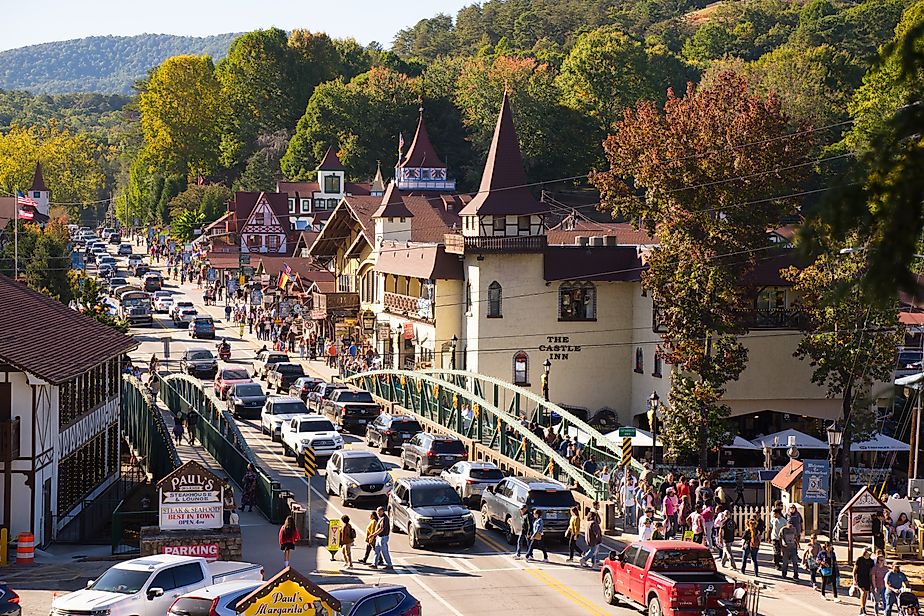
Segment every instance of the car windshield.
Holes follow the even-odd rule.
[[[345,458],[343,462],[343,472],[347,474],[364,473],[385,472],[386,468],[380,460],[373,456],[366,456],[362,457]]]
[[[94,583],[92,587],[94,590],[124,594],[134,594],[140,591],[144,584],[150,576],[150,572],[146,571],[140,571],[115,568],[111,568],[101,575]]]
[[[417,433],[422,431],[420,424],[416,421],[394,421],[391,425],[391,429],[401,432]]]
[[[658,571],[697,570],[704,571],[716,571],[715,562],[710,550],[704,549],[659,550],[655,554],[650,570]]]
[[[443,454],[461,454],[466,452],[464,444],[458,440],[434,440],[431,448],[433,452]]]
[[[276,403],[271,406],[271,414],[277,415],[288,414],[296,414],[303,413],[307,414],[308,410],[304,403],[300,401],[293,401],[291,402],[286,402]]]
[[[542,507],[569,508],[576,503],[570,491],[549,489],[550,490],[531,490],[527,499],[527,505],[534,507]]]
[[[504,475],[500,469],[486,469],[474,468],[470,470],[470,478],[489,481],[504,479]]]
[[[373,403],[374,401],[370,393],[369,392],[359,391],[356,392],[344,390],[337,397],[338,402],[365,403]]]
[[[211,319],[209,318],[197,318],[196,317],[195,322],[197,326],[210,326],[213,324]]]
[[[410,503],[412,507],[444,506],[445,505],[461,505],[462,503],[458,494],[449,486],[437,485],[439,486],[415,487],[410,491],[411,498]]]
[[[237,395],[242,396],[258,396],[263,395],[263,391],[261,385],[254,383],[252,384],[247,384],[237,385],[234,390]]]
[[[189,359],[194,360],[210,360],[215,358],[210,351],[205,350],[203,351],[190,352]]]
[[[309,421],[302,421],[299,425],[299,432],[326,432],[335,431],[333,424],[328,420],[313,420]]]
[[[241,380],[250,378],[248,374],[245,370],[223,370],[222,373],[222,379],[229,380]]]

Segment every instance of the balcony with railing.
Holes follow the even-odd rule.
[[[751,329],[791,329],[796,330],[800,329],[804,322],[804,314],[798,307],[792,306],[784,308],[756,308],[752,316]]]
[[[383,305],[385,312],[399,316],[403,316],[427,322],[433,322],[432,302],[428,299],[415,297],[391,292],[384,292]]]
[[[455,234],[446,234],[444,238],[446,252],[452,254],[462,254],[466,252],[487,253],[514,253],[537,252],[544,250],[547,245],[547,238],[543,235],[515,236],[499,236],[495,237],[481,236],[472,237]]]

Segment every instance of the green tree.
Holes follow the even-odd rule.
[[[801,340],[794,355],[809,362],[813,369],[812,382],[826,388],[828,397],[842,399],[840,423],[843,430],[842,452],[849,452],[851,444],[869,439],[875,429],[872,407],[880,393],[873,390],[875,383],[891,382],[896,360],[897,348],[904,338],[897,320],[897,303],[895,295],[865,294],[860,285],[868,265],[866,251],[841,253],[844,243],[832,246],[811,265],[802,269],[790,268],[782,272],[783,277],[793,283],[804,318],[803,330],[805,335]],[[850,496],[850,455],[842,455],[841,498]]]
[[[72,293],[81,313],[95,320],[100,323],[111,327],[123,333],[128,333],[129,325],[127,321],[119,319],[111,313],[102,298],[102,293],[97,279],[85,275],[78,271],[70,270],[69,277]]]
[[[153,167],[166,173],[207,175],[216,168],[221,137],[221,127],[228,117],[227,108],[219,83],[215,77],[212,61],[206,56],[175,56],[167,60],[152,73],[139,97],[138,103],[144,139],[145,158]]]
[[[33,249],[25,263],[24,276],[29,287],[56,299],[67,304],[72,298],[72,291],[67,274],[71,265],[71,257],[66,243],[46,232],[40,232],[37,236]]]
[[[205,222],[212,222],[227,212],[227,205],[233,196],[233,192],[223,185],[215,184],[208,184],[200,185],[194,184],[170,199],[169,204],[171,220],[185,211],[201,213]]]
[[[747,81],[731,73],[719,76],[709,88],[689,88],[682,99],[669,94],[663,113],[652,102],[643,102],[628,111],[604,145],[610,170],[594,176],[604,206],[620,217],[643,221],[648,231],[659,238],[659,245],[649,253],[643,284],[650,292],[664,331],[660,353],[672,366],[670,404],[664,419],[664,438],[670,455],[694,454],[705,467],[707,453],[714,444],[724,442],[727,435],[724,419],[730,412],[722,400],[727,382],[737,379],[747,362],[747,350],[738,337],[746,333],[753,304],[752,292],[740,282],[771,249],[766,231],[793,210],[793,203],[766,199],[768,195],[785,194],[800,183],[800,169],[777,175],[766,172],[805,158],[811,146],[808,139],[780,139],[790,124],[774,95],[763,99],[749,93]],[[765,143],[760,148],[736,146],[753,142]],[[741,203],[759,201],[744,208]]]

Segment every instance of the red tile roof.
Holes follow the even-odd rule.
[[[423,110],[421,107],[418,123],[413,141],[408,152],[398,167],[417,168],[446,168],[446,164],[441,160],[431,142],[424,121],[423,114]]]
[[[537,201],[528,186],[521,153],[507,93],[505,92],[483,174],[479,191],[461,213],[464,215],[531,215],[544,213],[549,210]]]
[[[334,171],[346,171],[346,169],[341,162],[333,146],[329,146],[317,169],[317,170]]]
[[[139,345],[138,341],[69,308],[56,300],[36,292],[10,278],[0,275],[0,338],[0,361],[37,376],[53,384],[61,384],[109,359],[115,358],[134,349]]]

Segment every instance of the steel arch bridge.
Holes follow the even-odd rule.
[[[524,390],[512,393],[512,411],[499,407],[502,389],[511,385],[472,373],[449,374],[452,380],[438,378],[435,374],[448,371],[412,371],[391,369],[347,374],[343,380],[361,387],[381,398],[493,451],[540,475],[550,477],[574,487],[578,487],[588,496],[602,501],[609,497],[609,486],[607,482],[574,466],[554,448],[522,424],[518,411],[526,411],[526,401],[539,405],[531,408],[533,414],[544,414],[548,425],[554,411],[562,419],[555,428],[567,429],[573,427],[585,431],[590,441],[585,445],[604,464],[615,464],[616,454],[597,445],[596,441],[608,443],[615,452],[616,447],[595,430],[566,411]],[[494,395],[484,396],[484,387],[465,386],[480,382],[492,384]]]

